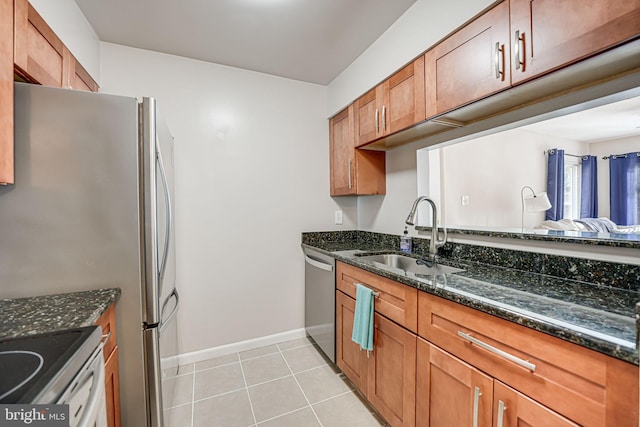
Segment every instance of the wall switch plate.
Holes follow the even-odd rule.
[[[463,206],[468,206],[470,202],[470,199],[468,195],[462,195],[461,200],[462,207]]]
[[[336,210],[334,214],[334,221],[335,225],[342,225],[343,223],[343,212],[340,210]]]

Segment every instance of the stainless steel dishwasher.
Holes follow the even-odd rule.
[[[307,335],[312,338],[331,361],[335,363],[335,259],[303,246],[305,262],[305,327]]]

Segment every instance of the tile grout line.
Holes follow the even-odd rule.
[[[279,345],[277,345],[277,347],[288,368],[290,371],[294,380],[299,388],[309,407],[314,415],[320,426],[321,427],[323,427],[323,425],[314,409],[306,395],[306,394],[299,383],[298,380],[295,375],[284,355],[282,350],[281,350]]]
[[[195,419],[195,380],[196,382],[195,375],[195,367],[194,365],[194,370],[192,373],[193,377],[192,378],[192,392],[191,413],[191,427],[194,427]]]
[[[247,395],[247,397],[249,401],[251,412],[253,419],[254,423],[253,424],[254,426],[257,425],[257,421],[254,410],[252,401],[249,392],[245,374],[244,369],[242,365],[242,360],[240,359],[240,355],[238,352],[237,354],[243,378],[243,381],[245,385],[245,391]]]
[[[293,410],[264,420],[257,424],[255,425],[258,426],[264,423],[283,417],[303,410],[307,408],[306,407],[302,407]]]

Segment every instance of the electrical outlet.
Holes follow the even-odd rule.
[[[462,195],[461,200],[462,207],[463,206],[468,206],[470,202],[470,199],[468,195]]]
[[[335,225],[342,225],[343,223],[343,212],[340,210],[336,210],[334,214],[334,221]]]

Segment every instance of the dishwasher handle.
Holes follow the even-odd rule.
[[[332,272],[334,267],[332,266],[334,265],[324,263],[320,261],[318,261],[312,258],[305,254],[304,256],[307,263],[317,268],[321,269],[325,271]]]

